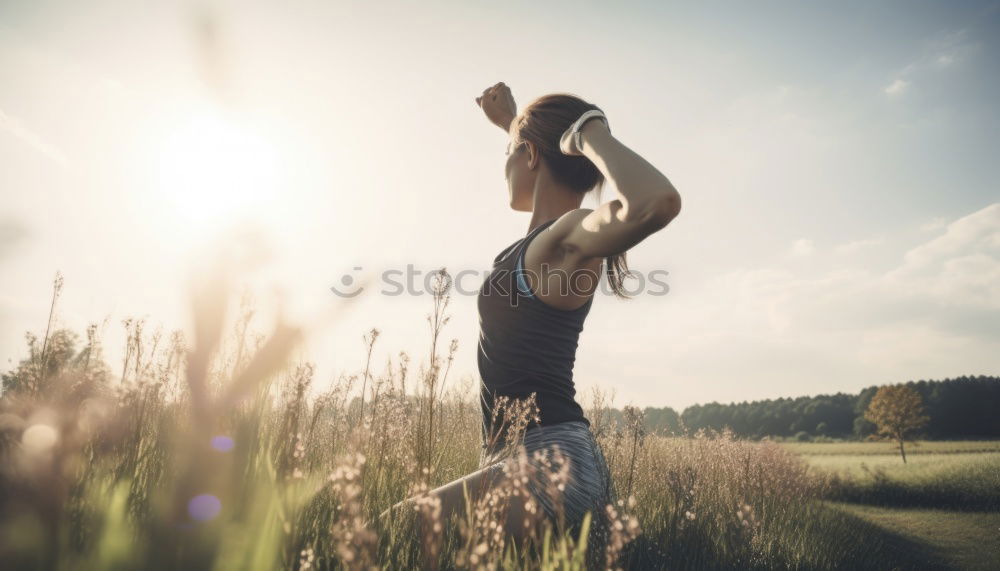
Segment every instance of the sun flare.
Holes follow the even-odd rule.
[[[157,154],[156,186],[161,199],[184,221],[197,224],[219,221],[234,214],[242,215],[261,211],[277,198],[276,186],[278,173],[277,151],[272,143],[245,125],[217,111],[205,110],[193,115],[168,131]]]

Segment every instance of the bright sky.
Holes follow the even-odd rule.
[[[1000,372],[1000,10],[998,2],[761,3],[583,2],[245,2],[0,2],[0,356],[6,369],[25,356],[24,331],[44,332],[55,271],[66,276],[59,322],[79,332],[110,315],[105,337],[111,362],[121,363],[122,318],[143,315],[166,330],[189,327],[185,276],[216,233],[242,220],[262,228],[276,257],[252,278],[258,286],[263,330],[274,310],[268,287],[282,288],[291,318],[305,321],[341,301],[328,289],[357,266],[377,277],[338,322],[313,337],[303,354],[317,364],[320,389],[343,370],[357,371],[365,364],[361,334],[378,326],[375,364],[406,349],[417,363],[428,349],[429,295],[380,296],[377,274],[388,269],[487,271],[495,254],[526,233],[530,215],[509,210],[503,172],[506,135],[487,121],[473,100],[487,86],[504,80],[522,106],[546,92],[572,92],[603,107],[616,137],[660,169],[684,197],[681,216],[628,254],[636,272],[668,271],[669,294],[621,301],[599,293],[580,339],[575,378],[583,402],[592,386],[616,390],[615,405],[673,406],[857,390],[872,384]],[[452,379],[476,376],[476,299],[467,293],[453,296],[445,338],[460,341]],[[463,281],[466,293],[480,284],[472,278]]]

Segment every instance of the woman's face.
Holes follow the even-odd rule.
[[[507,181],[511,208],[517,211],[531,212],[533,202],[533,174],[528,167],[530,154],[527,143],[523,142],[515,147],[509,142],[505,167],[505,177]]]

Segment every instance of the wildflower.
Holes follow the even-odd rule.
[[[741,527],[746,529],[753,530],[759,527],[760,523],[755,514],[752,506],[746,503],[740,502],[739,508],[736,512],[737,517]]]
[[[307,570],[312,568],[315,557],[314,550],[311,548],[302,550],[300,553],[299,568],[301,570]]]

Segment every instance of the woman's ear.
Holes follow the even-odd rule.
[[[538,161],[538,156],[537,149],[533,143],[529,141],[526,141],[522,144],[526,146],[526,150],[528,154],[528,168],[532,170]]]

